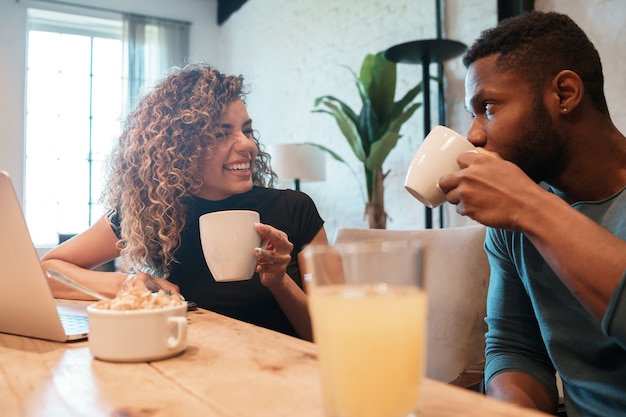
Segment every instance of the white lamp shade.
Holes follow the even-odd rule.
[[[315,146],[307,144],[277,144],[273,145],[269,145],[267,150],[271,157],[271,165],[280,180],[299,180],[304,182],[325,180],[325,170],[326,166],[325,159],[325,152],[319,148]]]

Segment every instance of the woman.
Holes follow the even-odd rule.
[[[311,340],[310,323],[297,255],[308,243],[328,243],[323,223],[311,198],[300,192],[271,189],[275,176],[269,166],[269,156],[261,150],[244,103],[243,77],[227,76],[208,66],[198,64],[175,70],[143,98],[128,118],[126,126],[113,151],[106,197],[111,210],[86,231],[49,252],[42,259],[43,269],[57,269],[72,278],[111,297],[123,288],[143,285],[153,292],[159,289],[173,293],[180,293],[203,308],[288,334]],[[258,234],[269,243],[266,249],[257,254],[258,262],[255,275],[251,280],[235,282],[215,282],[203,257],[200,241],[198,219],[204,213],[231,209],[250,209],[259,212],[262,223],[256,225]],[[85,299],[84,295],[52,280],[50,284],[55,297]],[[119,256],[122,260],[122,269],[128,273],[94,271],[90,269]]]

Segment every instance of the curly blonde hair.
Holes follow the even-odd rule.
[[[242,76],[228,76],[205,64],[192,64],[172,71],[139,101],[136,108],[128,115],[125,127],[112,151],[109,169],[109,181],[105,190],[105,198],[109,206],[116,211],[120,219],[120,245],[123,269],[130,272],[147,272],[155,276],[167,277],[179,246],[181,233],[187,221],[185,213],[189,198],[199,190],[202,184],[200,174],[204,163],[211,158],[216,142],[220,116],[234,99],[245,99]],[[252,175],[254,185],[272,187],[277,177],[270,168],[270,156],[264,152],[255,131],[254,140],[258,151]]]

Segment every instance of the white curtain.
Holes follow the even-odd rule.
[[[126,99],[127,111],[134,108],[137,99],[146,87],[148,88],[165,75],[172,66],[183,66],[189,54],[189,29],[190,23],[162,19],[131,14],[124,14],[124,43],[125,69],[128,82],[128,89]]]

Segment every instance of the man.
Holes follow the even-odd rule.
[[[468,70],[465,83],[466,106],[474,119],[466,137],[480,149],[459,156],[460,171],[441,177],[439,184],[458,212],[489,226],[485,244],[492,271],[487,306],[487,337],[485,380],[489,396],[554,413],[557,403],[555,371],[563,378],[567,416],[626,416],[626,139],[612,123],[603,92],[603,77],[599,54],[582,30],[567,15],[535,12],[501,22],[497,27],[484,32],[462,58]]]

